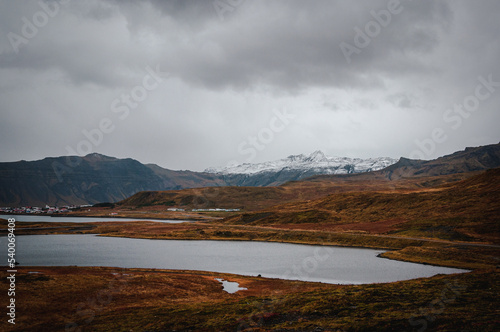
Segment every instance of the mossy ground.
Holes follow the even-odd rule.
[[[4,322],[0,328],[5,331],[279,331],[497,331],[500,323],[498,294],[500,290],[499,270],[493,269],[453,275],[440,275],[429,278],[382,284],[344,286],[239,276],[205,272],[173,271],[133,269],[60,267],[25,267],[18,271],[16,296],[17,310],[16,326]],[[236,282],[249,289],[233,294],[225,293],[217,280],[218,276]],[[4,285],[6,275],[3,271],[1,277]],[[28,274],[34,271],[40,274]]]

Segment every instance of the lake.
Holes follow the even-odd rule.
[[[190,222],[192,221],[178,220],[156,219],[142,219],[138,218],[134,219],[128,218],[119,218],[97,217],[54,217],[47,215],[4,215],[0,214],[0,218],[4,219],[13,218],[18,222],[70,222],[75,223],[98,222],[114,222],[119,221],[123,222],[130,221],[148,221],[168,223],[177,223]]]
[[[93,235],[27,235],[16,237],[16,257],[22,266],[97,266],[211,271],[251,276],[261,275],[263,277],[320,282],[338,284],[359,284],[388,282],[432,276],[438,274],[447,274],[469,272],[465,270],[396,261],[377,257],[383,250],[352,248],[243,241],[200,241],[178,240],[154,240],[104,237]],[[2,252],[7,253],[6,237],[0,237]]]

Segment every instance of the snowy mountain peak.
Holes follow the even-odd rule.
[[[291,171],[305,173],[313,175],[316,174],[339,174],[356,173],[380,170],[397,162],[399,160],[385,157],[364,159],[341,157],[332,157],[326,156],[322,151],[318,150],[308,155],[301,154],[297,155],[291,155],[286,158],[278,160],[252,164],[248,163],[234,165],[218,168],[209,168],[204,171],[208,173],[225,174],[241,174],[252,175],[260,173],[271,172]]]
[[[310,154],[305,160],[306,161],[314,163],[314,162],[318,162],[327,161],[327,159],[323,152],[319,150],[317,150]]]

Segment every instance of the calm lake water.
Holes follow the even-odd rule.
[[[209,271],[276,278],[340,284],[355,284],[389,282],[445,274],[468,272],[464,270],[395,261],[377,257],[383,250],[332,247],[244,241],[198,241],[176,240],[152,240],[103,237],[92,235],[28,235],[16,237],[16,257],[22,266],[102,266],[132,268],[149,268]],[[6,237],[0,237],[2,252],[7,253]]]
[[[176,220],[154,219],[142,219],[138,218],[134,219],[126,218],[119,218],[79,217],[53,217],[46,215],[1,215],[0,213],[0,218],[4,219],[13,218],[18,222],[71,222],[75,223],[96,222],[100,222],[104,221],[108,222],[119,221],[123,222],[128,221],[136,221],[141,220],[167,223],[177,223],[188,222],[190,221]]]

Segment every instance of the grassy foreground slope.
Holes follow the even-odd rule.
[[[103,268],[54,267],[20,268],[17,277],[17,316],[15,325],[8,324],[4,318],[0,323],[1,331],[217,331],[445,331],[497,331],[500,324],[498,294],[500,287],[498,270],[480,271],[465,274],[449,275],[384,284],[345,286],[240,276],[205,272]],[[214,278],[223,278],[248,289],[232,294],[224,292],[220,283]],[[5,286],[7,274],[2,271],[0,276]]]

